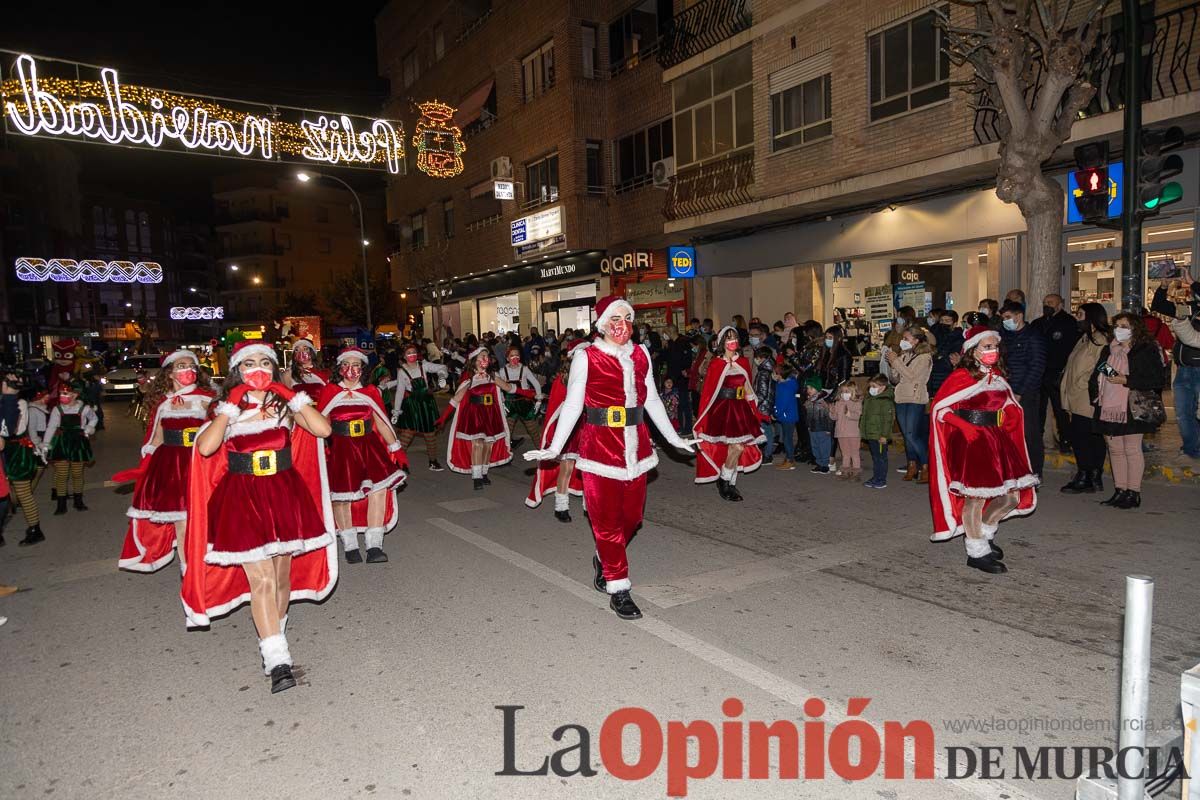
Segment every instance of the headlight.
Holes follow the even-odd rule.
[[[107,383],[107,378],[101,377],[99,381],[101,385],[106,385]]]

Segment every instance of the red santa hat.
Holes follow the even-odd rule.
[[[185,358],[197,359],[195,355],[192,351],[185,349],[180,349],[164,356],[160,364],[164,368],[169,366],[175,362]]]
[[[359,359],[364,365],[368,363],[369,359],[365,352],[361,349],[355,346],[349,346],[342,349],[335,362],[339,365],[351,359]]]
[[[608,317],[617,314],[627,312],[631,321],[635,315],[633,308],[623,296],[609,295],[598,301],[595,307],[596,319],[595,326],[597,330],[604,334],[608,333]]]
[[[486,347],[481,345],[475,349],[468,354],[467,359],[469,361],[473,359],[477,356],[481,354],[486,354],[488,351]]]
[[[243,340],[234,346],[229,363],[231,369],[237,366],[248,357],[259,356],[267,357],[273,362],[278,364],[278,357],[273,347],[259,341]]]
[[[298,338],[293,343],[291,349],[293,353],[298,349],[305,346],[315,354],[316,352],[316,348],[314,342],[309,338]]]
[[[969,329],[966,333],[962,349],[964,353],[976,347],[986,338],[993,337],[997,340],[1001,338],[999,333],[993,329],[983,325],[975,325]]]

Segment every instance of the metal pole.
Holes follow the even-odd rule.
[[[1149,696],[1150,649],[1154,582],[1147,576],[1126,576],[1126,592],[1121,684],[1119,747],[1118,754],[1118,800],[1143,800],[1145,796],[1145,725]]]
[[[1122,210],[1122,262],[1123,306],[1124,310],[1136,313],[1144,306],[1140,203],[1138,195],[1142,90],[1140,0],[1124,0],[1124,76],[1125,80],[1123,197]]]

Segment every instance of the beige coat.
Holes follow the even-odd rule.
[[[928,404],[930,399],[927,386],[933,363],[930,347],[926,344],[922,344],[914,351],[915,355],[908,354],[900,355],[891,362],[891,378],[895,382],[894,391],[896,404],[905,403]]]
[[[1079,339],[1069,357],[1060,384],[1061,399],[1064,410],[1072,414],[1092,418],[1094,410],[1089,398],[1088,385],[1090,377],[1097,365],[1101,352],[1106,344],[1103,336],[1097,336],[1100,340],[1100,344],[1094,344],[1086,335]]]

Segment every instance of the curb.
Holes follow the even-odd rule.
[[[1157,479],[1173,484],[1193,484],[1200,485],[1200,471],[1194,467],[1147,463],[1144,477],[1151,479]],[[1045,464],[1054,468],[1072,470],[1077,466],[1073,455],[1047,451],[1045,458]],[[1111,470],[1106,465],[1105,472],[1111,475]]]

